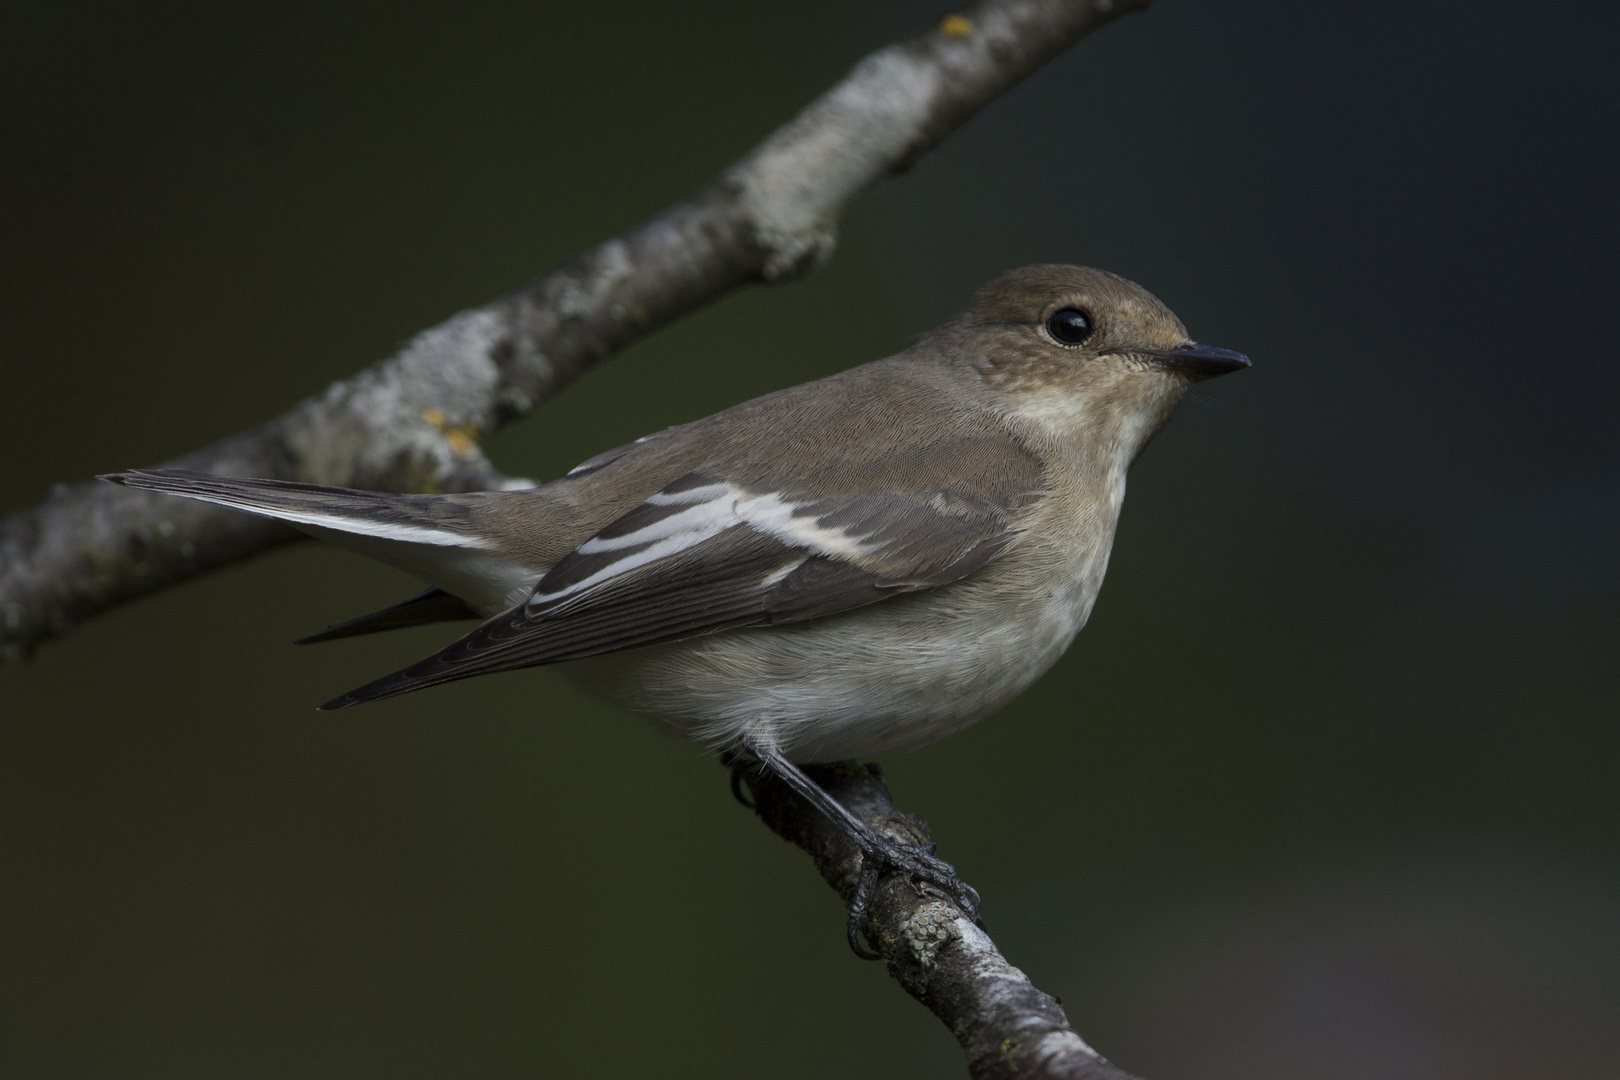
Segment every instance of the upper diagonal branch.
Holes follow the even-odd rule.
[[[853,198],[877,180],[906,167],[981,108],[1091,31],[1150,0],[980,0],[920,38],[890,46],[863,59],[849,75],[700,192],[620,237],[575,256],[508,296],[417,335],[403,350],[259,427],[165,463],[168,467],[385,490],[468,490],[505,484],[478,448],[477,438],[526,413],[586,369],[643,335],[749,281],[780,281],[803,273],[831,255],[838,216]],[[285,526],[214,507],[86,481],[58,487],[46,502],[0,521],[0,658],[15,658],[104,609],[240,559],[293,535]]]

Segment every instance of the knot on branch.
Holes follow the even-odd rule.
[[[827,263],[836,250],[837,232],[832,221],[824,221],[808,228],[788,229],[774,227],[767,223],[756,225],[755,238],[761,254],[760,277],[767,283],[781,283],[809,275]]]

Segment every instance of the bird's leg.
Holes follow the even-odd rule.
[[[881,876],[886,869],[899,870],[950,898],[973,921],[981,926],[978,894],[972,887],[961,881],[953,867],[933,854],[934,845],[908,845],[884,837],[858,818],[777,749],[760,741],[744,738],[741,746],[759,762],[759,766],[774,774],[830,820],[861,849],[858,884],[850,901],[847,934],[852,951],[864,959],[880,959],[879,954],[867,950],[859,940],[870,919],[870,904]],[[730,763],[733,770],[733,789],[740,797],[739,780],[751,765],[735,757]]]
[[[757,809],[756,803],[743,791],[743,783],[746,774],[754,768],[755,764],[733,751],[728,750],[721,753],[721,762],[730,770],[730,789],[733,796],[739,803],[751,810]]]

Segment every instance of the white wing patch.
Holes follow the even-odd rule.
[[[661,544],[667,541],[690,539],[690,543],[681,543],[668,550],[675,551],[713,536],[725,528],[738,523],[734,510],[736,498],[727,498],[736,491],[727,484],[713,484],[673,494],[657,493],[645,500],[652,506],[683,506],[687,508],[628,534],[606,538],[599,537],[588,540],[577,549],[580,554],[586,555],[644,545],[650,541]]]
[[[785,501],[776,493],[754,496],[744,496],[738,500],[736,509],[739,517],[754,528],[792,545],[812,549],[818,553],[853,558],[863,553],[868,546],[864,538],[851,535],[839,527],[821,527],[812,516],[794,517],[798,504]]]
[[[587,576],[553,592],[538,591],[530,598],[529,608],[547,605],[712,539],[728,529],[744,525],[794,547],[828,555],[851,558],[866,550],[866,542],[840,528],[821,527],[812,517],[794,517],[798,503],[787,501],[776,493],[750,494],[724,481],[650,496],[644,505],[682,508],[631,532],[591,538],[575,550],[578,556],[593,556],[621,550],[624,554]],[[766,587],[804,562],[802,557],[763,579]]]

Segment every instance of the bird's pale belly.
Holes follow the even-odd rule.
[[[1031,593],[1024,583],[970,578],[932,592],[905,595],[835,617],[760,631],[734,631],[564,664],[563,674],[584,690],[679,734],[717,747],[732,745],[743,735],[771,737],[791,759],[802,762],[838,760],[918,747],[968,726],[1016,697],[1059,658],[1091,613],[1102,568],[1088,566],[1056,587]]]

